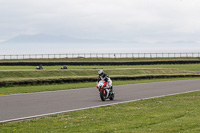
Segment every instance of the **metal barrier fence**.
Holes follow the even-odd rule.
[[[0,55],[0,59],[4,59],[2,60],[9,59],[45,59],[62,58],[170,58],[187,57],[200,57],[200,53],[71,53],[67,54],[29,54],[11,55]]]

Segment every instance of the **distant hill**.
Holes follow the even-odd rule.
[[[51,35],[43,34],[38,34],[34,35],[21,35],[11,39],[1,43],[116,43],[120,41],[107,40],[93,39],[95,40],[90,39],[86,39],[74,38],[66,36]]]
[[[81,53],[85,52],[90,53],[112,53],[116,52],[125,53],[141,53],[164,52],[199,52],[200,50],[200,43],[195,42],[191,41],[186,41],[166,42],[146,43],[142,43],[134,41],[120,41],[114,40],[88,39],[74,38],[66,36],[52,35],[42,34],[39,34],[35,35],[21,35],[6,41],[2,42],[0,42],[0,55],[5,54],[30,54],[30,53],[34,54],[39,53],[37,54],[46,53]]]
[[[134,41],[126,41],[112,40],[94,39],[87,39],[75,38],[67,36],[61,35],[55,35],[41,34],[37,34],[35,35],[23,35],[17,36],[9,40],[2,42],[0,42],[0,44],[7,44],[24,43],[33,43],[31,44],[41,43],[39,44],[45,43],[49,44],[52,43],[56,44],[61,43],[66,43],[64,44],[71,43],[91,43],[96,43],[94,44],[100,43],[120,44],[125,44],[123,45],[129,44],[127,45],[134,44],[137,46],[157,46],[161,47],[166,46],[166,47],[170,45],[168,44],[173,44],[173,46],[200,46],[200,43],[199,43],[192,41],[183,41],[165,42],[145,43],[142,43]]]

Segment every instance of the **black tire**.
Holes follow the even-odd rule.
[[[102,101],[105,101],[106,97],[104,94],[104,91],[102,90],[100,90],[100,97]]]
[[[114,100],[114,93],[112,93],[109,98],[110,100]]]

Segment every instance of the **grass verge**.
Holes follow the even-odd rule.
[[[97,70],[89,69],[71,69],[69,70],[38,70],[16,70],[0,71],[0,87],[6,86],[21,85],[26,85],[43,84],[65,83],[86,82],[92,82],[96,81],[98,75],[97,74]],[[192,71],[188,70],[177,69],[151,68],[145,68],[141,69],[135,68],[120,68],[118,69],[104,69],[105,72],[108,73],[113,80],[124,80],[145,79],[160,78],[187,77],[195,77],[200,76],[196,73]]]
[[[96,83],[97,82],[84,82],[82,83],[70,83],[62,84],[44,85],[35,85],[21,86],[5,87],[1,87],[0,90],[0,95],[20,94],[23,93],[30,93],[39,92],[48,91],[65,90],[70,89],[85,88],[94,87],[95,89]],[[122,85],[133,84],[144,83],[157,82],[168,81],[181,80],[196,79],[200,79],[200,77],[195,77],[191,78],[173,78],[157,79],[153,79],[137,80],[133,80],[117,81],[113,81],[113,86]]]
[[[118,69],[135,68],[140,69],[151,68],[155,68],[172,69],[181,69],[195,71],[200,71],[200,64],[172,64],[168,65],[127,65],[111,66],[69,66],[71,65],[67,66],[68,70],[75,69],[92,69],[98,71],[96,70],[103,69]],[[37,67],[35,66],[0,66],[0,70],[2,69],[33,69],[33,70]],[[44,66],[44,69],[55,69],[59,70],[62,66]],[[7,70],[9,71],[11,70]]]
[[[48,78],[69,77],[74,78],[72,77],[89,76],[93,76],[97,77],[98,75],[97,70],[89,69],[75,69],[77,70],[72,69],[70,70],[41,70],[33,70],[9,71],[0,71],[0,81],[11,80],[20,80],[20,77],[23,81],[23,79],[30,78]],[[162,69],[156,68],[158,69],[152,68],[137,69],[131,68],[123,68],[119,69],[105,69],[104,71],[110,75],[111,77],[114,76],[120,76],[125,75],[129,76],[136,75],[144,75],[163,74],[195,74],[195,73],[189,70],[173,69]]]
[[[84,110],[62,114],[53,115],[46,117],[33,119],[20,122],[6,123],[0,123],[0,133],[7,132],[25,133],[30,132],[41,132],[45,133],[54,132],[82,132],[86,133],[90,132],[105,133],[111,132],[118,133],[130,132],[139,133],[145,133],[149,132],[156,133],[165,132],[163,133],[182,132],[192,132],[196,133],[200,132],[200,97],[200,91],[188,93],[171,96],[164,97],[144,100],[111,106],[101,107],[93,109]]]

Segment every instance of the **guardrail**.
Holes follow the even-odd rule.
[[[45,59],[62,58],[170,58],[187,57],[200,57],[200,53],[70,53],[66,54],[29,54],[11,55],[0,55],[0,59],[4,59],[2,60],[9,59]]]

